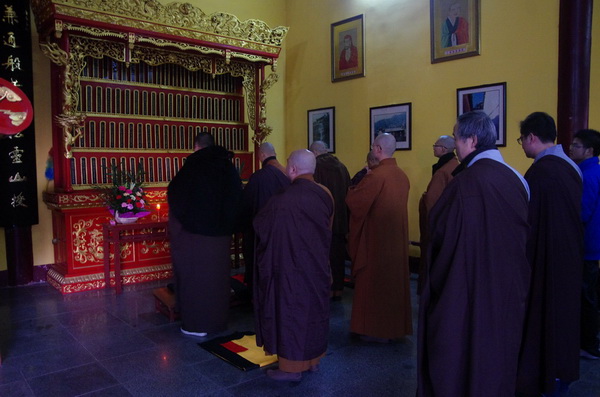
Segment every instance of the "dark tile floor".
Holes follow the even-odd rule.
[[[123,294],[116,296],[113,290],[100,290],[63,296],[46,284],[0,289],[0,348],[3,356],[0,371],[0,396],[219,396],[407,396],[414,397],[416,387],[416,337],[411,337],[390,345],[369,344],[350,338],[349,321],[352,291],[348,289],[342,301],[332,303],[329,347],[326,357],[322,360],[320,372],[306,374],[300,383],[279,383],[266,378],[264,369],[243,372],[200,348],[197,344],[205,339],[185,336],[179,332],[179,323],[171,323],[162,315],[154,312],[152,289],[164,285],[165,281],[125,287]],[[600,362],[581,360],[581,380],[573,384],[568,395],[574,397],[600,397]],[[231,308],[229,332],[253,330],[252,310],[245,305]],[[415,280],[412,280],[414,317],[416,326],[416,300],[414,294]]]

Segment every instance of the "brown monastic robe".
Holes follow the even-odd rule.
[[[408,257],[408,225],[407,204],[409,189],[409,181],[406,175],[398,166],[394,158],[381,160],[379,166],[366,175],[358,185],[350,188],[346,200],[351,213],[350,224],[349,249],[352,262],[352,271],[355,281],[355,288],[351,322],[351,331],[358,334],[381,338],[393,339],[412,334],[412,318],[410,296]]]
[[[419,216],[420,238],[420,249],[419,280],[419,286],[418,291],[421,291],[425,275],[425,269],[427,261],[427,248],[429,241],[429,236],[427,228],[428,215],[435,204],[448,184],[453,178],[452,173],[459,163],[456,157],[452,158],[435,171],[428,185],[419,202]]]
[[[281,371],[302,372],[317,364],[326,351],[329,331],[331,271],[329,265],[329,254],[331,239],[331,221],[334,209],[333,197],[327,188],[314,182],[312,175],[306,174],[297,177],[289,187],[272,197],[256,216],[253,223],[257,238],[256,251],[254,299],[255,323],[257,345],[269,353],[279,355]]]

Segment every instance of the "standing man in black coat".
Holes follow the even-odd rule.
[[[169,220],[169,229],[172,259],[176,282],[177,305],[182,319],[181,331],[185,334],[195,336],[205,336],[209,333],[222,331],[226,328],[230,296],[230,248],[241,192],[241,181],[238,173],[231,161],[229,153],[224,147],[214,145],[214,140],[211,134],[203,132],[197,135],[194,142],[194,150],[168,186]]]

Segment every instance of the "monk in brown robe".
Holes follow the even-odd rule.
[[[309,150],[315,154],[316,158],[316,167],[314,175],[315,181],[327,187],[333,196],[335,205],[334,215],[332,229],[332,240],[330,252],[330,262],[333,281],[331,290],[332,300],[340,300],[344,286],[345,270],[345,265],[347,254],[348,216],[348,210],[345,201],[346,196],[350,183],[350,176],[346,167],[339,159],[329,152],[326,144],[322,141],[314,141],[310,146]]]
[[[327,188],[314,182],[313,176],[316,164],[315,156],[309,150],[299,150],[292,153],[288,159],[287,173],[293,183],[282,192],[273,196],[256,216],[253,224],[257,236],[254,299],[257,345],[263,347],[266,352],[278,355],[279,369],[267,371],[267,376],[275,380],[290,381],[300,381],[304,371],[315,371],[326,351],[329,328],[331,272],[329,265],[329,253],[331,241],[331,223],[333,215],[333,197]]]
[[[396,144],[395,138],[389,134],[381,134],[374,141],[372,150],[379,163],[378,167],[370,171],[358,185],[350,188],[346,199],[350,212],[350,225],[349,248],[352,261],[352,272],[355,282],[355,288],[351,320],[351,332],[359,334],[363,340],[382,342],[412,334],[412,317],[410,295],[408,257],[408,225],[407,204],[409,189],[409,181],[406,175],[397,165],[393,156]]]
[[[262,168],[253,173],[243,191],[242,197],[239,226],[243,233],[242,249],[244,257],[245,270],[244,281],[247,286],[251,297],[253,282],[255,233],[252,224],[253,220],[256,215],[268,201],[271,196],[281,191],[291,184],[286,172],[285,167],[277,160],[274,146],[268,142],[264,142],[259,148],[258,153],[258,157],[262,164]]]
[[[457,156],[461,162],[455,171],[455,177],[448,185],[434,206],[429,217],[430,242],[426,277],[419,305],[418,346],[417,353],[418,397],[502,397],[515,395],[519,349],[523,330],[531,270],[526,257],[528,201],[528,185],[521,175],[506,164],[495,146],[496,130],[493,123],[484,112],[469,112],[459,116],[454,132]]]
[[[419,202],[420,252],[419,278],[418,293],[421,291],[425,275],[424,271],[427,260],[427,248],[429,240],[427,226],[428,215],[431,210],[441,195],[444,189],[453,178],[452,173],[459,163],[454,153],[455,145],[454,137],[442,135],[437,140],[433,146],[434,157],[438,158],[438,162],[432,166],[432,178],[429,183]]]

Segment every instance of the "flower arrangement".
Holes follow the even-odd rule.
[[[128,172],[123,168],[118,167],[114,164],[111,164],[111,171],[106,173],[107,177],[113,184],[105,187],[96,187],[110,212],[116,216],[126,214],[125,218],[130,217],[138,217],[148,215],[150,207],[146,200],[146,193],[143,188],[143,177],[144,173],[141,163],[137,168],[136,173]]]

